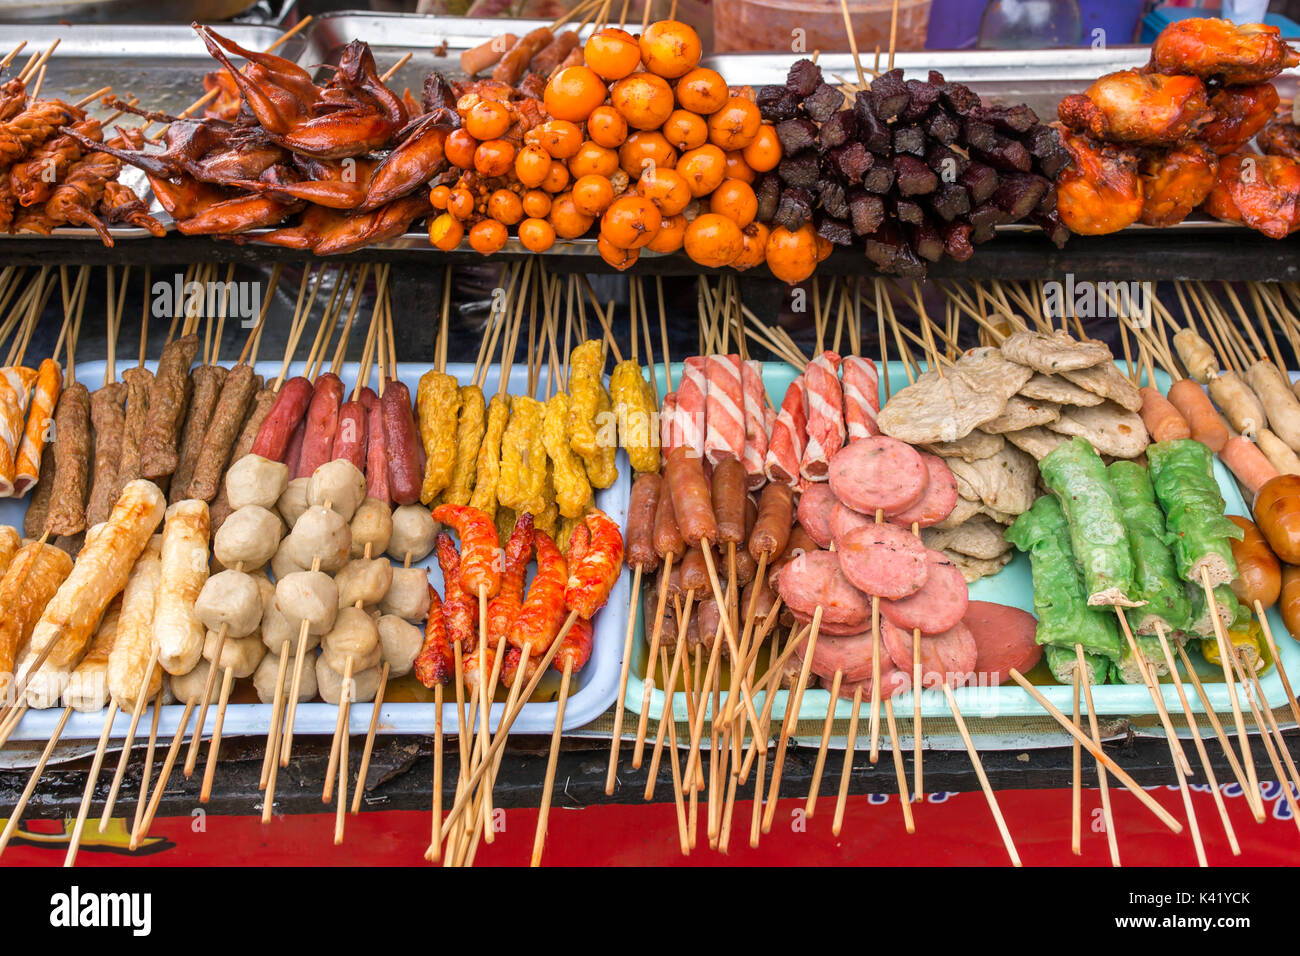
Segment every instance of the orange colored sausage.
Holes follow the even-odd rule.
[[[1203,443],[1213,451],[1219,452],[1229,439],[1229,432],[1208,396],[1197,382],[1190,379],[1181,379],[1169,389],[1168,400],[1188,423],[1192,438]]]
[[[1140,415],[1147,430],[1154,440],[1160,442],[1191,438],[1191,430],[1186,419],[1158,390],[1151,386],[1145,386],[1140,389],[1141,401]]]
[[[1265,484],[1256,497],[1254,508],[1255,521],[1277,557],[1288,564],[1300,564],[1300,476],[1280,475]]]
[[[1231,583],[1231,588],[1239,600],[1252,610],[1257,599],[1266,610],[1276,603],[1282,586],[1282,573],[1280,563],[1256,525],[1245,517],[1229,515],[1229,519],[1244,531],[1243,541],[1231,541],[1233,556],[1238,568],[1239,577]]]
[[[1285,565],[1282,570],[1281,579],[1281,591],[1279,603],[1279,608],[1284,622],[1289,632],[1294,639],[1300,640],[1300,604],[1300,567]]]
[[[1270,480],[1278,476],[1279,472],[1251,440],[1240,436],[1234,436],[1227,441],[1219,452],[1219,456],[1243,485],[1254,495]]]

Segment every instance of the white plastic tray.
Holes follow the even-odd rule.
[[[1042,715],[1042,708],[1024,689],[1013,683],[994,687],[967,686],[953,691],[963,716],[988,718]],[[1028,556],[1017,552],[1012,561],[997,574],[983,579],[970,586],[970,599],[1000,603],[1033,612],[1033,585]],[[1108,684],[1093,687],[1095,711],[1109,715],[1155,715],[1154,701],[1144,685]],[[1188,653],[1205,679],[1205,691],[1216,712],[1228,711],[1231,705],[1221,669],[1205,665],[1195,647]],[[1275,607],[1266,613],[1284,665],[1292,674],[1300,670],[1300,648],[1290,636]],[[1226,503],[1226,514],[1251,515],[1231,474],[1216,456],[1214,460],[1215,476]],[[764,383],[777,408],[796,370],[786,363],[765,363]],[[829,690],[818,688],[805,691],[799,714],[799,720],[824,720],[829,704]],[[1071,712],[1073,688],[1052,682],[1036,687],[1060,711]],[[922,717],[950,716],[951,712],[940,688],[922,691]],[[641,711],[645,675],[634,667],[628,683],[625,706],[638,715]],[[1280,706],[1287,697],[1274,667],[1260,680],[1270,706]],[[901,362],[889,362],[889,394],[882,374],[880,382],[881,400],[908,384]],[[639,661],[647,652],[642,613],[639,607],[633,661]],[[1165,705],[1171,712],[1182,712],[1176,689],[1167,677],[1162,689]],[[663,712],[663,674],[657,673],[650,714],[656,718]],[[910,717],[913,705],[911,692],[899,695],[894,702],[896,712]],[[684,692],[674,696],[673,710],[676,721],[689,719]],[[783,718],[789,691],[779,690],[772,713]],[[852,712],[852,700],[840,700],[835,716],[848,719]],[[1165,373],[1156,371],[1156,386],[1166,393],[1171,382]],[[1196,712],[1204,712],[1198,697],[1188,689],[1189,702]],[[673,363],[674,383],[680,380],[681,364]],[[661,366],[656,370],[662,394],[665,384]],[[762,707],[763,693],[755,694],[756,706]],[[1243,696],[1241,708],[1248,708]]]
[[[606,607],[595,618],[592,656],[583,670],[574,676],[563,722],[567,730],[593,721],[616,700],[629,600],[629,579],[623,574],[615,586]],[[381,706],[378,734],[431,734],[436,723],[433,702],[386,702]],[[264,735],[268,730],[272,705],[231,703],[226,712],[222,735]],[[619,478],[611,488],[596,493],[596,502],[621,528],[625,524],[630,491],[630,467],[622,450],[618,458]],[[335,705],[317,702],[298,705],[294,732],[301,734],[333,734],[338,711]],[[556,703],[526,703],[512,727],[513,732],[551,734],[555,725]],[[42,711],[28,711],[12,737],[19,740],[48,740],[61,714],[61,707]],[[72,713],[62,736],[67,739],[96,738],[102,733],[104,713]],[[20,527],[29,499],[0,499],[0,522]],[[93,389],[103,380],[105,361],[77,363],[78,379]],[[349,725],[353,734],[366,733],[374,707],[366,702],[351,707]],[[398,363],[396,373],[414,397],[419,378],[429,367],[423,364]],[[174,734],[183,710],[183,705],[164,706],[160,721],[160,735]],[[449,687],[444,700],[443,725],[446,733],[457,731],[455,698]],[[510,394],[526,394],[527,367],[516,364],[511,371],[508,388]],[[428,568],[433,586],[441,593],[444,585],[434,554],[414,566]],[[473,376],[473,365],[452,362],[446,370],[464,384]],[[498,389],[500,367],[490,367],[483,388],[489,397]],[[119,713],[114,722],[113,737],[123,738],[129,726],[130,713]],[[279,373],[279,362],[259,362],[256,370],[269,381]],[[350,385],[356,379],[358,363],[345,363],[341,378]],[[490,727],[495,729],[503,714],[505,703],[496,702],[491,709]],[[205,723],[205,734],[213,729],[217,708],[209,707]],[[302,374],[305,363],[293,363],[289,375]],[[544,365],[538,379],[544,389],[547,373]]]

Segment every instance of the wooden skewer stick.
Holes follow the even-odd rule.
[[[98,827],[100,833],[106,832],[130,756],[138,724],[146,705],[147,690],[157,666],[158,649],[154,648],[145,671],[143,681],[137,693],[127,734],[124,741],[118,764]]]
[[[1156,622],[1156,630],[1167,665],[1182,706],[1187,723],[1218,812],[1233,855],[1238,856],[1241,851],[1212,766],[1205,748],[1197,722],[1188,702],[1183,683],[1178,673],[1178,666],[1173,657],[1162,623]]]
[[[1280,654],[1276,643],[1266,613],[1261,603],[1258,599],[1254,602],[1256,615],[1261,624],[1261,628],[1266,640],[1294,718],[1300,725],[1300,708],[1281,660]]]
[[[828,705],[818,752],[805,806],[805,815],[810,819],[814,816],[833,725],[839,700],[839,692],[843,677],[843,671],[837,668],[833,676]]]
[[[46,765],[61,736],[67,721],[72,712],[72,707],[66,706],[63,711],[60,719],[33,769],[28,781],[0,836],[0,856],[4,852],[19,824],[23,813],[44,771]]]
[[[1243,689],[1256,724],[1260,729],[1263,745],[1297,828],[1300,829],[1300,807],[1293,792],[1292,782],[1287,776],[1279,760],[1268,726],[1263,716],[1253,688],[1246,680],[1246,673],[1234,646],[1231,651],[1232,657],[1232,665],[1243,685]],[[1262,705],[1267,709],[1267,702]],[[1288,751],[1286,759],[1290,759]]]
[[[117,703],[114,699],[108,706],[102,731],[87,777],[86,784],[71,835],[63,866],[70,867],[74,865],[84,830],[95,786],[102,768],[105,753],[118,707]]]
[[[530,863],[533,868],[540,865],[546,839],[548,818],[552,797],[564,716],[572,674],[572,658],[568,657],[566,661],[562,676],[546,774]]]
[[[1223,674],[1228,693],[1238,737],[1242,762],[1245,769],[1248,785],[1247,793],[1248,801],[1256,811],[1256,818],[1262,823],[1263,808],[1258,779],[1231,667],[1231,645],[1217,611],[1217,606],[1209,580],[1207,568],[1201,567],[1201,578],[1220,655]]]
[[[1076,857],[1082,854],[1081,834],[1082,811],[1081,800],[1081,747],[1075,739],[1072,743],[1071,827],[1071,851]],[[1081,698],[1080,679],[1083,668],[1081,664],[1074,672],[1072,682],[1072,723],[1077,729],[1080,725],[1080,704]]]
[[[798,680],[794,689],[787,697],[786,711],[777,746],[762,827],[762,833],[769,833],[775,815],[788,741],[796,726],[802,702],[803,691],[806,687],[821,623],[823,608],[819,603],[815,608]]]
[[[425,858],[436,864],[441,858],[442,845],[439,832],[442,820],[443,776],[443,685],[438,682],[435,686],[435,727],[433,769],[431,845]]]
[[[1249,794],[1245,773],[1236,755],[1235,748],[1231,745],[1214,709],[1209,700],[1199,676],[1182,646],[1178,645],[1176,649],[1184,671],[1191,680],[1198,697],[1229,763],[1230,767],[1239,786],[1244,794]],[[1254,812],[1254,808],[1248,799],[1248,803]],[[1258,817],[1256,822],[1263,822]]]
[[[1283,776],[1279,771],[1279,786],[1289,793],[1294,788],[1300,788],[1300,774],[1290,754],[1288,747],[1265,696],[1255,665],[1245,654],[1238,654],[1234,663],[1248,675],[1251,682],[1247,689],[1252,699],[1251,704],[1257,718],[1262,713],[1267,725],[1267,732],[1263,735],[1267,741],[1269,732],[1275,741],[1275,750],[1280,754],[1288,772],[1288,776]]]
[[[842,827],[855,755],[856,743],[862,700],[862,691],[861,684],[857,684],[854,691],[848,734],[844,754],[844,759],[832,828],[833,836],[839,837]],[[902,799],[903,795],[900,789],[900,800],[906,808],[905,813],[910,819],[911,813],[909,800]],[[901,763],[901,753],[899,759]]]
[[[376,736],[379,719],[390,671],[390,662],[384,661],[376,696],[372,702],[372,712],[358,773],[351,810],[352,815],[358,814]]]
[[[190,698],[186,703],[178,726],[166,755],[157,781],[149,798],[147,808],[132,830],[129,846],[134,851],[148,834],[158,809],[169,778],[180,750],[195,704],[195,698]],[[141,784],[143,789],[146,781]]]
[[[614,791],[622,733],[626,693],[629,678],[643,569],[639,562],[633,570],[629,611],[616,704],[616,710],[605,785],[605,795],[612,795]],[[643,713],[647,709],[643,706]]]
[[[150,725],[150,731],[145,746],[145,760],[141,775],[141,783],[137,800],[136,809],[133,818],[133,828],[138,827],[143,818],[146,808],[149,783],[156,751],[163,694],[162,687],[155,697]]]
[[[1111,805],[1109,784],[1104,766],[1097,762],[1098,784],[1102,806],[1103,820],[1111,862],[1114,867],[1121,866],[1116,832]],[[1098,748],[1102,746],[1092,693],[1091,676],[1087,668],[1082,646],[1076,643],[1076,677],[1081,681],[1091,738]]]
[[[649,656],[647,660],[646,674],[643,681],[643,695],[632,759],[632,767],[639,770],[643,757],[651,699],[655,685],[657,655],[666,608],[668,584],[675,556],[671,551],[664,556],[657,591],[657,605],[649,645]],[[682,641],[686,622],[678,619],[678,639]],[[665,487],[660,493],[668,493]]]
[[[1010,835],[995,795],[989,783],[977,751],[970,736],[946,676],[941,684],[959,732],[963,740],[1000,834],[1013,865],[1018,868],[1022,865],[1018,853]]]
[[[1016,669],[1011,668],[1009,674],[1043,709],[1113,775],[1174,833],[1182,832],[1182,824],[1157,802],[1125,771],[1097,745],[1077,728]]]

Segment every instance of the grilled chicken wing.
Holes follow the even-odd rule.
[[[1138,172],[1139,158],[1136,152],[1127,148],[1097,142],[1086,137],[1061,130],[1061,142],[1071,154],[1072,165],[1061,171],[1057,179],[1057,207],[1060,218],[1072,232],[1087,235],[1100,235],[1116,232],[1138,221],[1143,209],[1143,194]]]
[[[1226,84],[1255,84],[1267,81],[1286,69],[1300,64],[1300,55],[1281,39],[1279,28],[1262,24],[1235,24],[1228,20],[1209,18],[1192,18],[1173,23],[1163,30],[1153,44],[1150,68],[1162,73],[1192,74],[1204,78],[1216,77]]]
[[[1216,182],[1205,203],[1204,209],[1216,218],[1245,224],[1272,238],[1283,238],[1300,227],[1300,163],[1283,156],[1259,156],[1235,154],[1222,158]]]
[[[1112,142],[1151,146],[1175,145],[1190,138],[1213,119],[1204,82],[1193,76],[1169,76],[1130,69],[1101,76],[1083,93],[1065,97],[1058,106],[1059,120],[1072,130]]]
[[[1245,86],[1222,87],[1211,94],[1210,105],[1215,114],[1215,119],[1201,131],[1200,139],[1214,148],[1219,155],[1231,154],[1244,145],[1269,123],[1279,103],[1278,93],[1271,82]]]
[[[1257,143],[1266,154],[1286,157],[1295,160],[1300,160],[1300,126],[1284,119],[1278,119],[1269,124],[1258,134]]]
[[[1143,159],[1140,171],[1143,196],[1143,206],[1140,221],[1147,225],[1158,227],[1167,227],[1181,222],[1198,206],[1203,202],[1215,184],[1220,160],[1213,149],[1199,142],[1191,142],[1167,151],[1152,150]]]

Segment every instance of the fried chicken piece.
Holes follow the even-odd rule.
[[[1201,142],[1191,142],[1167,151],[1151,150],[1143,159],[1140,172],[1143,196],[1143,207],[1140,221],[1149,226],[1166,227],[1182,222],[1206,197],[1215,184],[1220,160],[1213,149]]]
[[[1257,144],[1266,154],[1287,157],[1294,160],[1300,160],[1300,127],[1288,120],[1279,118],[1268,125],[1257,135]]]
[[[1139,156],[1134,150],[1099,142],[1061,129],[1061,142],[1072,156],[1072,163],[1057,176],[1057,207],[1060,218],[1072,232],[1087,235],[1100,235],[1120,231],[1138,220],[1143,210],[1143,192],[1138,172]]]
[[[1168,76],[1131,69],[1103,75],[1083,93],[1065,97],[1058,106],[1059,120],[1072,130],[1111,142],[1151,146],[1172,146],[1189,139],[1213,119],[1204,82],[1192,76]]]
[[[1214,148],[1219,155],[1228,155],[1248,142],[1269,123],[1279,103],[1278,93],[1270,82],[1256,85],[1224,87],[1218,89],[1210,96],[1210,106],[1216,118],[1202,130],[1199,138]]]
[[[1300,227],[1300,163],[1284,156],[1261,156],[1233,154],[1222,158],[1216,183],[1205,202],[1204,209],[1210,214],[1222,220],[1242,223],[1274,239],[1283,238]]]
[[[1150,69],[1167,74],[1191,74],[1204,78],[1215,77],[1230,85],[1262,83],[1278,75],[1283,70],[1300,64],[1300,55],[1281,39],[1279,27],[1262,24],[1235,24],[1228,20],[1211,18],[1190,18],[1173,23],[1163,30],[1153,43]]]

